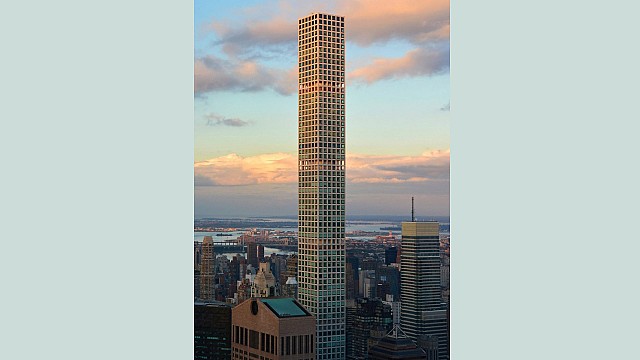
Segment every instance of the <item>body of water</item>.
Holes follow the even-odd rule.
[[[388,234],[390,230],[379,230],[383,227],[390,227],[400,225],[395,222],[373,221],[366,221],[346,221],[346,232],[348,233],[356,231],[377,232]],[[216,242],[222,242],[230,240],[234,240],[245,233],[245,231],[235,231],[231,232],[194,232],[194,240],[199,242],[203,241],[204,236],[212,236],[215,243]],[[269,256],[273,253],[280,254],[291,254],[296,252],[282,250],[274,248],[265,247],[265,256]],[[297,231],[297,227],[289,227],[274,229],[281,231]],[[295,219],[280,219],[261,218],[262,220],[273,221],[279,221],[288,220],[295,221]],[[375,236],[363,236],[356,238],[362,240],[370,240],[375,238]],[[393,235],[400,236],[401,232],[399,231],[392,231]],[[231,258],[237,254],[230,253],[225,255],[229,258]],[[229,234],[232,236],[216,236],[220,234]],[[441,232],[444,234],[448,234],[450,232]]]

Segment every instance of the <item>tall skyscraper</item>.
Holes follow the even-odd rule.
[[[254,269],[258,269],[259,265],[258,250],[258,245],[255,241],[255,239],[251,239],[253,240],[249,242],[247,242],[247,260],[249,264],[251,264]]]
[[[439,222],[412,222],[402,222],[401,272],[401,322],[402,328],[408,337],[415,341],[419,341],[421,337],[427,336],[438,337],[438,359],[448,359],[447,316],[447,305],[441,300],[440,279],[439,230]]]
[[[298,173],[298,300],[317,320],[317,338],[316,359],[344,359],[345,353],[345,146],[345,58],[344,17],[333,15],[315,13],[298,20],[299,101],[298,124],[299,128]]]
[[[215,300],[215,258],[213,237],[209,236],[205,236],[202,243],[202,252],[200,270],[200,298],[204,300]]]

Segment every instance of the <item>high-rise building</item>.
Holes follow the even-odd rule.
[[[366,359],[370,344],[374,344],[388,333],[392,326],[392,316],[391,307],[385,304],[379,299],[360,298],[353,301],[348,302],[349,311],[347,313],[347,321],[350,325],[347,330],[347,334],[346,359]]]
[[[194,241],[194,269],[200,269],[202,245],[202,242]]]
[[[400,315],[401,303],[395,299],[393,295],[387,295],[385,301],[382,302],[390,306],[392,312],[393,324],[400,324]]]
[[[397,247],[393,246],[392,247],[386,248],[385,251],[385,265],[389,265],[396,262],[398,251]]]
[[[316,359],[344,359],[345,355],[345,136],[345,49],[344,17],[334,15],[315,13],[298,20],[298,60],[299,70],[298,97],[299,101],[298,124],[298,279],[298,300],[317,320]]]
[[[232,308],[232,326],[231,330],[232,340],[232,359],[265,359],[309,360],[314,359],[315,325],[315,318],[292,298],[252,298]]]
[[[258,249],[258,245],[255,241],[255,239],[250,239],[252,240],[247,242],[247,262],[252,265],[254,269],[257,269],[259,266]]]
[[[427,335],[438,338],[438,359],[448,359],[447,314],[447,305],[441,300],[440,277],[439,222],[402,222],[401,269],[401,325],[406,335],[414,341],[418,341],[421,336]]]
[[[260,262],[264,260],[264,246],[262,245],[257,245],[257,256],[258,262]]]
[[[199,299],[200,297],[200,270],[198,269],[194,269],[194,299]]]
[[[200,269],[200,298],[204,300],[215,300],[215,258],[213,237],[209,236],[205,236],[202,243],[202,250]]]
[[[393,266],[381,266],[378,270],[377,274],[378,276],[378,281],[385,282],[389,285],[389,294],[392,295],[395,300],[398,300],[400,297],[400,273],[397,267]]]
[[[281,286],[281,296],[288,297],[297,298],[298,290],[298,285],[297,281],[295,277],[288,277],[287,281]]]
[[[376,293],[376,274],[374,270],[360,270],[359,280],[359,295],[363,297],[370,298],[375,297]]]
[[[224,303],[216,302],[194,302],[194,359],[201,360],[208,360],[229,359],[231,356],[231,327],[232,311],[231,306]]]
[[[351,263],[347,261],[346,264],[345,274],[346,280],[346,298],[347,300],[351,299],[355,299],[357,291],[356,289],[355,274],[353,270],[353,268],[352,263]]]
[[[280,284],[285,284],[290,277],[297,278],[298,264],[298,258],[296,254],[293,254],[286,258],[286,265],[285,270],[281,272],[280,277]]]

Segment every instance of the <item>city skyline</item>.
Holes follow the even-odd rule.
[[[296,91],[295,36],[297,19],[314,12],[339,13],[352,23],[345,34],[347,46],[345,77],[349,90],[346,101],[353,105],[347,108],[346,138],[350,145],[346,152],[347,215],[405,215],[407,198],[415,195],[420,213],[426,216],[449,216],[449,210],[449,3],[439,1],[423,4],[401,1],[391,6],[379,1],[315,2],[300,4],[288,1],[248,2],[241,5],[219,3],[211,4],[196,1],[195,16],[195,190],[195,217],[218,216],[285,216],[295,214],[297,173],[295,118]]]

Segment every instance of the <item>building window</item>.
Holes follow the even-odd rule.
[[[291,354],[290,347],[290,338],[288,335],[286,338],[286,355],[290,355]]]
[[[258,349],[259,345],[259,334],[257,331],[251,330],[250,329],[249,336],[249,345],[251,348]]]
[[[296,344],[297,344],[296,336],[292,336],[292,353],[293,355],[297,354],[297,348]]]

